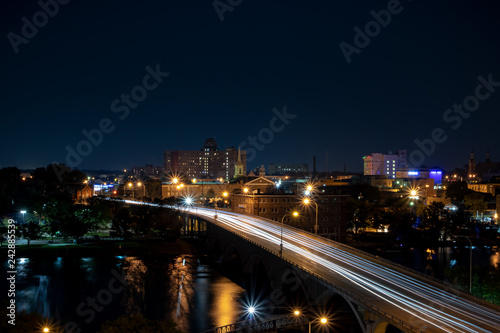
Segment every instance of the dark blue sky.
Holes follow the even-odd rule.
[[[66,164],[67,146],[74,150],[85,137],[81,131],[97,128],[102,119],[109,118],[112,129],[89,154],[75,163],[80,168],[120,168],[148,164],[162,165],[162,150],[199,150],[207,137],[216,137],[220,148],[237,145],[260,133],[266,143],[247,168],[275,162],[312,163],[312,155],[317,154],[318,169],[324,169],[327,149],[329,170],[343,170],[344,161],[350,171],[362,171],[362,155],[406,148],[409,154],[418,148],[414,141],[428,139],[434,129],[441,128],[446,136],[422,162],[427,165],[449,168],[466,164],[471,148],[482,159],[489,148],[493,160],[500,160],[498,129],[500,118],[500,87],[483,88],[478,108],[459,124],[458,113],[449,114],[448,123],[443,118],[446,110],[475,94],[479,75],[500,83],[500,8],[495,1],[402,1],[388,24],[372,37],[368,45],[352,56],[349,65],[339,46],[342,41],[354,46],[355,26],[363,30],[366,24],[374,19],[370,12],[385,9],[394,1],[243,1],[231,11],[226,11],[222,22],[211,1],[72,1],[60,7],[58,13],[41,24],[36,34],[18,45],[16,54],[10,40],[14,34],[22,36],[23,16],[31,22],[41,8],[36,1],[4,0],[2,5],[0,25],[3,36],[0,46],[1,167],[35,168],[56,161]],[[154,70],[158,64],[161,71],[171,73],[124,116],[125,111],[113,112],[111,103],[143,83],[147,66]],[[297,115],[284,128],[275,123],[277,132],[266,130],[274,116],[273,107],[282,112],[285,105],[289,114]],[[127,105],[120,101],[114,108]]]

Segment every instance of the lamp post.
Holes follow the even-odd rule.
[[[280,250],[279,253],[280,257],[282,257],[283,251],[283,234],[284,218],[289,215],[290,215],[290,211],[289,213],[287,213],[282,217],[281,226],[280,246]],[[296,217],[300,214],[296,211],[293,211],[292,214],[292,215]]]
[[[25,223],[25,215],[26,211],[25,210],[21,210],[20,213],[22,214],[23,218],[23,223]]]
[[[315,319],[310,320],[309,316],[308,318],[307,316],[306,318],[308,322],[308,332],[311,333],[312,331],[312,323],[314,322],[318,322],[322,324],[323,325],[327,324],[328,320],[326,317],[315,318]],[[301,315],[301,313],[299,310],[295,310],[293,314],[297,317]]]
[[[129,188],[131,188],[133,196],[133,200],[135,197],[135,192],[133,188],[133,183],[129,182],[128,185]]]
[[[315,204],[316,208],[315,231],[316,236],[318,233],[318,206],[316,202],[308,198],[304,198],[303,201],[303,203],[307,205],[312,202],[313,203]]]
[[[143,189],[143,200],[144,202],[145,192],[145,185],[140,182],[138,182],[137,185],[137,187],[142,187]]]
[[[472,243],[469,237],[467,236],[458,235],[454,235],[454,237],[460,237],[465,238],[469,241],[470,245],[470,257],[469,264],[470,268],[469,273],[469,291],[472,295],[472,254],[473,256],[472,249]]]

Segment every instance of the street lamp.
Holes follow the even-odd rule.
[[[130,188],[131,188],[133,196],[133,200],[135,197],[135,192],[132,187],[133,187],[133,185],[130,181],[128,184],[129,189]]]
[[[279,250],[280,257],[282,257],[283,249],[283,232],[284,218],[289,215],[290,215],[290,212],[287,212],[282,218],[281,225],[281,229],[280,246],[280,252]],[[291,212],[294,217],[296,217],[300,214],[296,211],[292,211],[294,212]]]
[[[312,202],[313,203],[315,204],[316,208],[316,216],[315,229],[315,233],[317,236],[318,232],[318,206],[316,202],[308,198],[304,198],[303,201],[304,204],[307,205]]]
[[[142,185],[143,189],[143,200],[144,202],[145,192],[145,185],[140,182],[138,182],[137,185],[137,187],[141,187]]]
[[[327,324],[328,320],[326,317],[315,318],[315,319],[310,320],[309,316],[308,318],[307,316],[306,319],[308,322],[308,332],[311,333],[312,331],[312,327],[311,327],[313,322],[318,322],[322,324],[323,325]],[[300,317],[301,313],[299,310],[295,310],[294,313],[294,315],[298,317],[299,315]]]
[[[453,236],[456,237],[460,237],[465,238],[469,241],[470,245],[470,261],[469,282],[469,291],[472,295],[472,243],[468,236],[456,235]]]
[[[25,223],[25,215],[26,211],[25,210],[21,210],[20,213],[22,214],[23,218],[23,223]]]

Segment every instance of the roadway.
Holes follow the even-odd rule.
[[[464,293],[448,288],[422,276],[404,271],[396,266],[362,253],[346,246],[285,225],[283,232],[284,245],[283,258],[342,288],[421,331],[430,332],[500,332],[500,307],[488,303]],[[273,221],[256,217],[218,210],[216,223],[231,231],[244,237],[274,252],[279,253],[281,224]],[[195,208],[185,208],[186,211],[210,221],[214,221],[214,210],[199,207]]]

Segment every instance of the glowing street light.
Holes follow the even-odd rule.
[[[256,310],[255,307],[251,306],[248,308],[248,313],[250,314],[254,314]]]
[[[49,332],[50,331],[48,327],[44,327],[43,330],[43,332]]]
[[[175,185],[176,184],[179,182],[179,179],[177,178],[173,178],[172,181]]]
[[[314,203],[316,207],[316,216],[315,229],[315,233],[317,236],[318,232],[318,206],[316,202],[308,198],[304,198],[303,201],[304,204],[307,205],[311,203]]]
[[[283,249],[283,232],[284,218],[289,215],[290,215],[290,212],[286,214],[282,217],[281,226],[281,230],[280,245],[280,249],[279,253],[280,257],[282,257]],[[292,213],[291,211],[291,215],[295,216],[293,217],[298,217],[299,215],[300,214],[296,211],[293,211]]]
[[[249,189],[245,187],[243,190],[244,193],[248,193],[249,191]]]
[[[21,210],[20,213],[22,214],[23,218],[23,224],[25,222],[25,218],[26,210]]]
[[[313,322],[318,322],[324,325],[328,323],[328,319],[325,317],[317,318],[310,320],[310,318],[306,316],[306,318],[308,322],[308,328],[309,328],[308,332],[311,333],[312,331],[312,327],[311,327]],[[297,315],[297,317],[301,315],[301,312],[298,310],[296,310],[293,312],[296,317]]]

